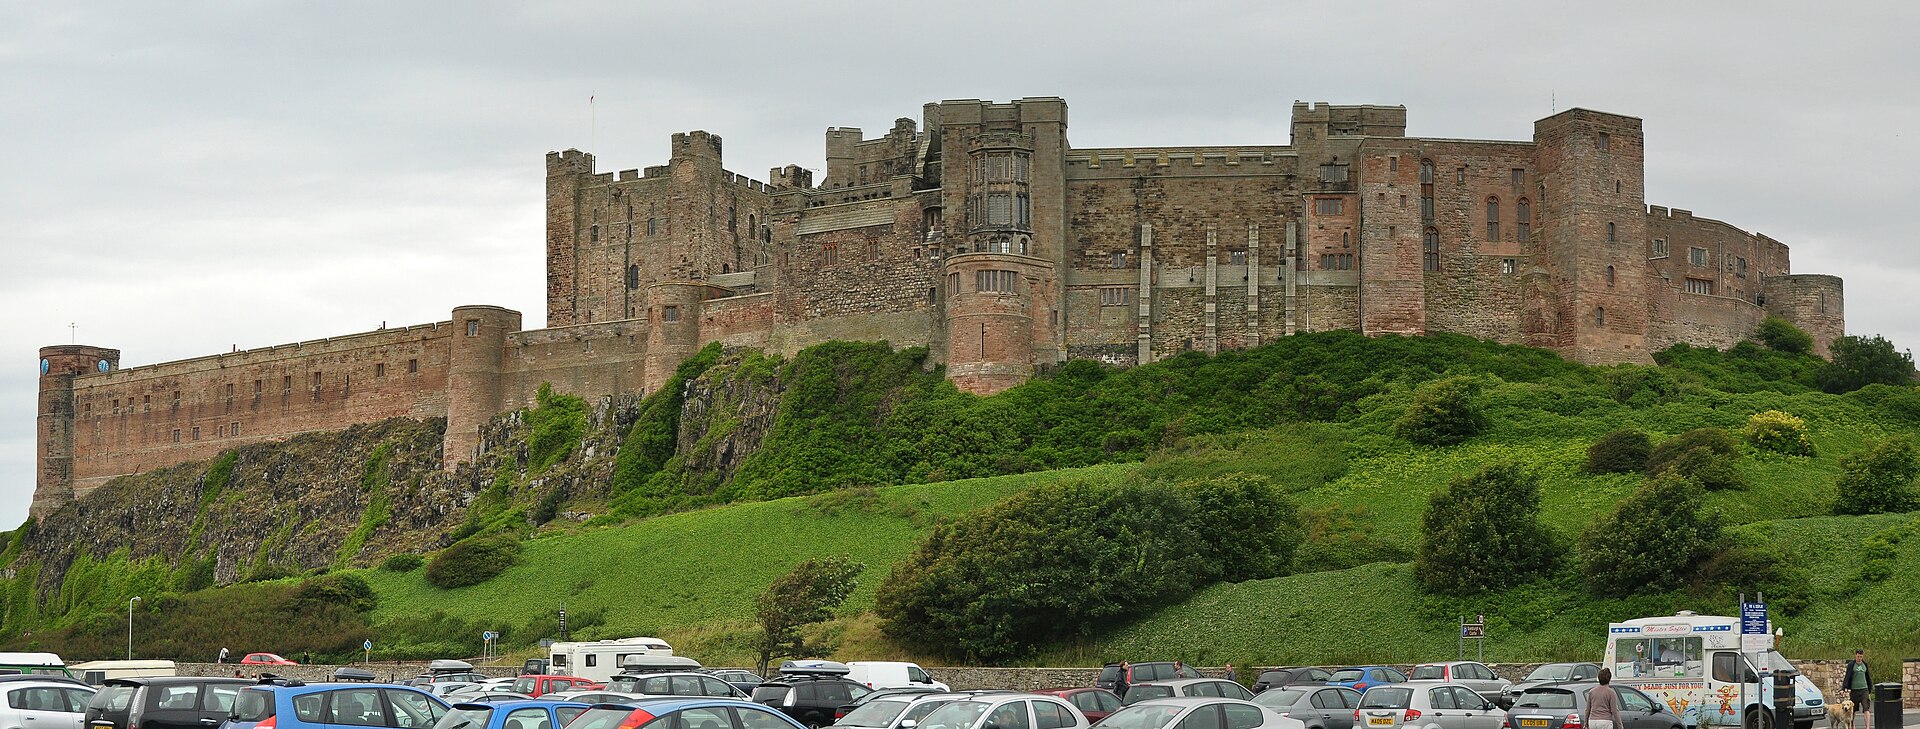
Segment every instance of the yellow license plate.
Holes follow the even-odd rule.
[[[1394,726],[1394,720],[1390,717],[1370,717],[1368,721],[1368,726]]]
[[[1524,718],[1520,720],[1520,727],[1546,727],[1550,725],[1550,719],[1530,719]]]

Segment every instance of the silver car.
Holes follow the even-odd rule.
[[[1471,661],[1440,662],[1415,666],[1409,677],[1412,681],[1431,680],[1450,683],[1467,687],[1489,701],[1498,702],[1504,690],[1511,682],[1497,674],[1484,664]]]
[[[1131,685],[1121,702],[1128,705],[1148,700],[1176,697],[1218,697],[1249,701],[1254,698],[1252,692],[1234,681],[1223,679],[1195,678],[1148,682]]]
[[[940,692],[925,693],[901,693],[866,699],[835,721],[832,727],[870,729],[913,729],[931,712],[952,701],[976,698],[981,694]]]
[[[1373,687],[1362,695],[1356,713],[1356,729],[1500,729],[1507,713],[1471,689],[1456,684],[1427,681],[1422,681]]]
[[[945,703],[916,724],[918,729],[1088,729],[1089,723],[1081,712],[1066,701],[1056,697],[1016,693],[992,693],[975,695]]]
[[[1248,701],[1215,697],[1184,697],[1146,700],[1123,708],[1101,721],[1100,729],[1304,729],[1302,722]]]

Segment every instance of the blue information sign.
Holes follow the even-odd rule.
[[[1768,633],[1767,624],[1767,610],[1764,603],[1754,602],[1743,602],[1741,606],[1741,634],[1746,635],[1763,635]]]

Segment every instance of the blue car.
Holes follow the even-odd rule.
[[[591,704],[563,701],[531,699],[491,702],[467,702],[457,704],[434,725],[434,729],[560,729],[591,708]]]
[[[1347,668],[1336,671],[1325,681],[1325,685],[1343,687],[1362,692],[1370,687],[1384,684],[1403,683],[1409,681],[1405,674],[1393,668],[1382,666],[1360,666]]]
[[[579,716],[567,729],[808,729],[785,714],[767,706],[747,700],[712,697],[660,697],[617,704],[598,704]]]
[[[298,681],[274,680],[241,688],[221,729],[339,729],[343,726],[429,729],[452,710],[449,704],[421,689],[397,685],[354,683],[304,684]]]

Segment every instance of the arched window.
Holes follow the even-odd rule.
[[[1425,229],[1423,240],[1423,267],[1426,272],[1438,272],[1440,268],[1439,235],[1437,228],[1429,227]]]
[[[756,215],[750,213],[749,218],[749,223],[748,227],[749,235],[751,235],[758,231],[757,219]]]
[[[1487,214],[1486,218],[1487,228],[1486,240],[1491,241],[1499,241],[1499,202],[1497,198],[1490,196],[1487,201]]]
[[[1609,265],[1606,269],[1606,284],[1609,288],[1614,287],[1616,278],[1614,266]]]
[[[1605,327],[1605,312],[1604,307],[1596,307],[1594,311],[1594,324],[1598,327]]]
[[[637,264],[629,265],[626,280],[627,289],[636,289],[639,287],[640,273],[640,268]]]
[[[1350,247],[1350,233],[1343,230],[1342,235],[1342,244],[1341,242],[1343,248]]]
[[[1516,208],[1516,229],[1517,239],[1523,242],[1530,238],[1530,203],[1526,198],[1522,198],[1517,201]]]
[[[1606,225],[1607,237],[1607,242],[1614,242],[1617,240],[1616,233],[1616,227],[1614,223],[1610,222]]]

